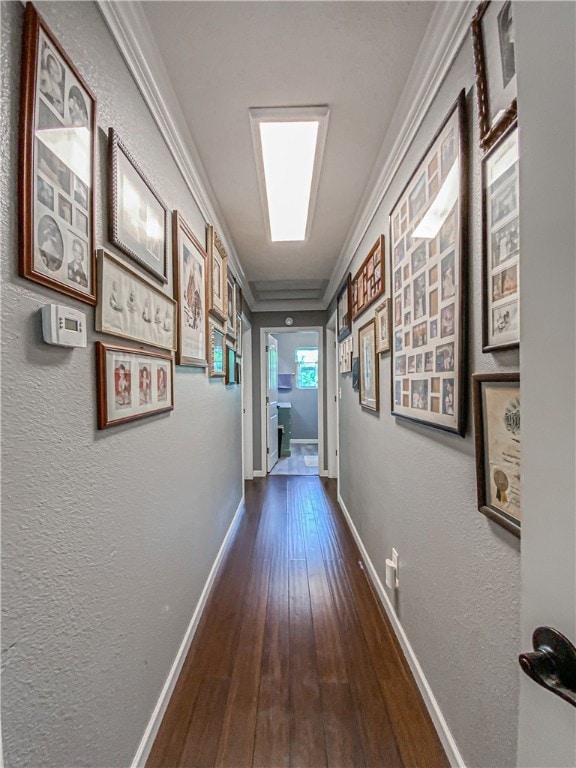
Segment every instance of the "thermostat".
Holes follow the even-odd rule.
[[[50,304],[42,307],[42,328],[44,341],[49,344],[67,347],[87,347],[86,322],[86,317],[83,312],[62,305]]]

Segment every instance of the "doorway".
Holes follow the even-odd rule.
[[[323,475],[323,361],[322,328],[299,328],[295,329],[262,329],[263,369],[263,400],[262,405],[263,447],[264,451],[262,466],[266,467],[267,474],[278,475]]]

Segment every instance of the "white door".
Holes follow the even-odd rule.
[[[538,626],[550,625],[576,644],[576,572],[575,409],[576,325],[574,296],[576,244],[574,210],[576,194],[575,174],[576,10],[575,3],[513,3],[520,137],[520,229],[522,261],[520,280],[522,300],[520,369],[522,406],[522,535],[521,550],[522,596],[522,652],[531,651],[531,635]],[[576,709],[521,673],[518,765],[522,768],[573,768],[576,764]]]
[[[278,350],[278,344],[275,337],[267,333],[266,346],[267,374],[266,409],[267,415],[267,472],[270,472],[278,461]]]

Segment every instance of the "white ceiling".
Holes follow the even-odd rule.
[[[241,2],[172,2],[165,0],[141,3],[210,183],[236,252],[257,299],[313,297],[315,291],[321,296],[359,211],[359,205],[436,3],[432,2]],[[269,242],[259,193],[248,111],[250,107],[301,106],[321,104],[330,106],[330,118],[317,201],[310,237],[304,243],[273,243]]]

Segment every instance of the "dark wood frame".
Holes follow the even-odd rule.
[[[236,304],[236,282],[234,277],[229,270],[228,272],[227,279],[226,302],[226,306],[227,310],[226,315],[226,336],[234,342],[236,341],[236,325],[237,321]],[[228,314],[228,302],[231,296],[232,298],[232,313],[231,320]]]
[[[391,339],[392,335],[391,320],[391,308],[390,301],[387,297],[375,310],[376,336],[376,350],[378,354],[383,354],[391,351]],[[380,335],[378,330],[379,324],[379,317],[382,312],[386,314],[388,329],[388,346],[380,345]]]
[[[488,199],[486,183],[486,167],[491,157],[518,127],[517,121],[514,121],[508,128],[485,154],[482,159],[482,296],[483,300],[482,321],[482,330],[483,352],[499,351],[518,348],[521,340],[499,344],[490,344],[489,339],[490,308],[489,297],[491,288],[488,278],[489,263],[488,259],[490,234],[488,230],[488,218],[487,213]],[[518,302],[520,302],[520,286],[518,282]],[[520,269],[520,256],[519,254],[518,269]]]
[[[350,335],[352,331],[352,276],[349,272],[338,294],[336,302],[337,314],[337,327],[338,341],[342,341]],[[340,310],[339,312],[340,299],[346,290],[348,291],[347,323],[344,325],[341,324]]]
[[[394,387],[395,365],[395,328],[392,318],[391,335],[391,344],[392,356],[390,369],[391,381],[391,413],[397,418],[425,425],[464,437],[467,423],[467,413],[466,408],[468,400],[467,379],[467,306],[468,284],[468,210],[469,188],[468,178],[469,156],[465,90],[463,89],[448,111],[446,116],[424,152],[394,205],[389,217],[390,235],[390,266],[392,276],[394,272],[393,255],[394,248],[393,231],[393,216],[399,203],[417,175],[429,152],[456,111],[458,116],[460,168],[459,187],[459,227],[458,234],[460,246],[459,252],[460,264],[458,292],[454,295],[460,306],[458,331],[456,341],[459,357],[459,366],[454,371],[454,378],[458,377],[459,398],[454,406],[458,408],[457,427],[453,428],[422,419],[395,412]],[[391,303],[393,307],[393,297]]]
[[[482,404],[482,386],[486,383],[506,383],[520,385],[520,376],[518,372],[512,373],[478,374],[472,375],[474,411],[477,493],[479,511],[512,533],[520,539],[521,533],[521,522],[503,512],[488,505],[486,497],[485,437],[484,432],[484,424]]]
[[[140,266],[146,270],[162,283],[166,283],[168,279],[167,275],[169,210],[139,165],[113,128],[109,128],[108,137],[108,190],[109,212],[109,238],[114,245],[129,256]],[[163,271],[159,271],[146,261],[144,257],[123,241],[119,233],[118,208],[119,201],[118,178],[118,152],[123,154],[137,175],[153,196],[163,210],[164,228],[163,259]]]
[[[98,429],[102,430],[111,427],[174,410],[174,364],[172,355],[145,350],[140,348],[111,345],[97,341],[96,346],[96,362]],[[106,354],[109,351],[139,356],[143,356],[165,361],[171,366],[171,405],[143,413],[129,416],[111,421],[108,419],[107,408],[107,383]]]
[[[352,280],[351,307],[351,323],[356,319],[384,294],[385,290],[385,240],[384,235],[380,235],[373,246]],[[369,263],[378,249],[380,249],[380,288],[376,290],[372,297],[360,305],[358,303],[358,299],[360,288],[364,294],[365,284],[362,288],[361,284],[368,280],[367,272]]]
[[[363,325],[358,330],[358,379],[359,401],[362,408],[377,413],[380,409],[380,401],[379,362],[379,358],[376,346],[376,329],[375,320],[373,319]],[[372,327],[374,336],[374,366],[376,405],[373,407],[362,402],[362,355],[361,336],[368,328]]]
[[[24,16],[21,87],[21,99],[19,145],[19,198],[21,229],[18,268],[21,276],[91,305],[96,305],[95,216],[94,194],[95,176],[96,98],[51,31],[32,3],[27,2]],[[89,192],[87,212],[90,218],[88,225],[87,269],[91,276],[92,293],[82,292],[34,269],[34,255],[35,235],[34,231],[35,191],[34,167],[35,121],[38,48],[40,28],[85,91],[92,103],[91,138],[91,170],[92,182]]]
[[[237,358],[242,358],[242,315],[238,310],[236,313],[236,329],[237,331],[235,349]]]
[[[172,217],[173,225],[172,247],[173,251],[173,271],[174,295],[177,305],[177,337],[176,364],[181,365],[199,367],[208,367],[207,350],[208,320],[208,292],[209,278],[208,274],[209,268],[209,261],[207,252],[179,212],[175,210]],[[204,301],[203,305],[204,317],[204,358],[197,358],[184,355],[182,351],[182,325],[184,312],[181,299],[180,267],[181,235],[182,231],[193,244],[204,261]]]
[[[207,251],[209,259],[209,269],[208,312],[220,322],[225,323],[227,318],[227,254],[220,239],[212,225],[207,225],[206,238],[207,236]],[[222,263],[221,276],[222,310],[215,306],[214,301],[214,289],[213,278],[215,254],[215,250],[217,251]]]
[[[483,0],[478,7],[471,23],[471,32],[473,47],[477,98],[478,118],[480,129],[480,145],[483,150],[487,150],[495,144],[499,139],[517,119],[517,99],[515,98],[495,125],[490,127],[490,118],[488,84],[484,39],[482,28],[482,20],[490,4],[490,0]]]
[[[214,322],[208,321],[208,370],[210,378],[225,378],[226,374],[226,360],[224,359],[226,354],[226,335],[224,330],[216,325]],[[214,366],[214,334],[216,331],[222,335],[223,359],[223,367],[222,371],[215,371]]]
[[[226,372],[225,381],[226,385],[233,385],[238,383],[236,379],[236,352],[233,346],[229,344],[226,344]],[[231,366],[230,353],[233,355],[233,361]]]

